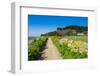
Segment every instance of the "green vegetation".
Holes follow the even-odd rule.
[[[72,44],[70,40],[65,40],[64,43],[60,43],[61,37],[57,36],[53,36],[52,39],[53,42],[56,46],[61,54],[61,55],[64,59],[68,59],[79,58],[87,58],[88,57],[87,52],[85,48],[82,44],[85,44],[81,41],[73,41]],[[81,49],[81,47],[84,47],[84,49]]]
[[[28,60],[39,60],[41,57],[42,52],[45,47],[46,43],[48,38],[46,36],[44,37],[42,36],[40,37],[32,42],[33,43],[29,44],[28,49]]]

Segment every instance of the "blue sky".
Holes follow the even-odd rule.
[[[88,25],[88,17],[81,17],[67,16],[53,16],[47,15],[49,16],[45,15],[28,15],[28,36],[40,36],[40,35],[48,32],[53,31],[57,29],[57,27],[64,27],[72,25],[89,26]]]

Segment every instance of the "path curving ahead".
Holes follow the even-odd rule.
[[[62,59],[62,58],[57,48],[53,43],[50,37],[49,37],[46,45],[46,48],[43,52],[43,56],[42,54],[43,60],[49,60]]]

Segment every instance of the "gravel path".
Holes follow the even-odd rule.
[[[43,52],[43,56],[42,54],[43,60],[51,60],[58,59],[62,59],[62,58],[58,50],[54,44],[53,43],[51,39],[52,38],[48,38],[47,45],[46,43],[46,48]]]

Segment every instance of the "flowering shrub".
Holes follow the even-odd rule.
[[[83,41],[79,40],[75,41],[77,40],[72,40],[65,38],[59,38],[56,36],[57,37],[52,37],[52,40],[53,42],[56,46],[61,54],[63,58],[87,58],[87,43]]]

